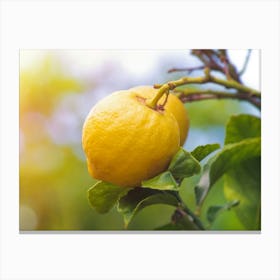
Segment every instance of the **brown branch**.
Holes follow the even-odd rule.
[[[218,50],[210,50],[205,49],[207,50],[192,50],[192,54],[202,61],[204,65],[212,70],[214,70],[222,73],[227,75],[225,72],[225,65],[223,61],[223,60],[227,60],[228,76],[229,76],[234,80],[240,83],[241,83],[241,81],[238,73],[235,66],[231,62],[228,56],[227,51],[222,49]]]
[[[182,72],[186,71],[186,72],[190,73],[196,70],[203,70],[205,67],[205,65],[200,66],[185,68],[173,68],[169,70],[168,69],[168,73],[177,72]]]
[[[223,71],[224,69],[224,73],[227,79],[230,80],[231,78],[231,76],[229,70],[229,61],[226,50],[220,50],[220,59],[223,64],[224,64]]]
[[[177,96],[183,103],[213,99],[233,99],[242,101],[246,101],[257,107],[259,109],[261,109],[261,102],[260,98],[257,97],[252,95],[250,97],[248,94],[244,93],[237,92],[237,93],[220,92],[208,90],[204,91],[199,91],[187,94],[181,93]],[[179,92],[181,91],[177,91],[175,92]]]
[[[253,50],[249,49],[246,56],[244,63],[242,68],[238,74],[240,76],[242,76],[246,70],[250,57],[251,53],[251,51]]]
[[[223,70],[219,64],[217,63],[217,59],[213,59],[215,58],[213,56],[217,57],[218,56],[216,52],[213,50],[193,50],[192,53],[194,55],[203,62],[204,66],[210,68],[211,70],[215,70],[221,72],[223,72]]]

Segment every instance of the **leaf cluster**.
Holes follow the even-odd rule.
[[[105,182],[99,181],[87,191],[90,205],[99,213],[106,213],[116,206],[118,212],[123,215],[124,226],[127,230],[130,223],[137,213],[146,207],[157,204],[164,204],[174,207],[174,213],[171,218],[170,223],[157,228],[157,230],[200,230],[205,229],[207,225],[203,225],[199,217],[201,208],[210,190],[221,177],[225,177],[223,189],[228,200],[224,205],[210,205],[207,211],[208,228],[221,212],[234,209],[245,229],[260,229],[260,167],[261,145],[261,124],[260,119],[254,116],[244,114],[231,117],[226,127],[225,145],[221,150],[219,144],[210,144],[196,147],[193,151],[189,152],[182,148],[175,154],[166,170],[155,177],[142,182],[141,187],[133,188],[125,188]],[[198,174],[199,179],[194,188],[194,195],[197,209],[191,210],[183,201],[179,193],[183,180]],[[203,164],[205,158],[213,152],[217,152]]]

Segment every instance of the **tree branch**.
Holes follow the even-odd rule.
[[[238,76],[242,76],[246,70],[249,60],[251,53],[251,51],[253,50],[249,49],[246,56],[244,63],[242,68],[238,74],[240,75]]]
[[[190,217],[191,217],[192,221],[198,228],[198,229],[202,230],[206,230],[205,229],[202,223],[198,217],[185,205],[182,205],[182,207],[181,211],[186,214]]]
[[[197,228],[198,229],[203,230],[205,229],[202,223],[198,217],[186,206],[177,192],[176,191],[171,193],[177,198],[179,204],[178,205],[172,216],[172,222],[174,223],[178,222],[187,215],[188,215],[189,219],[191,219],[191,221]]]
[[[237,100],[246,101],[257,107],[259,110],[261,107],[261,102],[259,98],[253,95],[250,95],[239,92],[233,93],[224,92],[218,91],[214,91],[210,90],[192,91],[188,93],[179,90],[174,91],[180,93],[178,97],[183,103],[196,101],[200,101],[212,99],[233,99]]]
[[[241,84],[233,79],[228,80],[224,80],[216,77],[210,74],[210,69],[206,67],[204,71],[205,75],[200,77],[184,77],[180,79],[174,81],[170,81],[165,84],[158,84],[154,85],[154,88],[160,88],[159,92],[172,90],[180,86],[190,84],[200,84],[213,83],[224,86],[225,88],[234,89],[238,92],[232,93],[223,92],[219,94],[218,92],[214,91],[203,93],[208,95],[208,98],[204,97],[194,97],[184,100],[192,101],[205,99],[222,98],[227,98],[245,100],[249,102],[255,106],[260,109],[261,108],[260,104],[261,94],[260,92],[256,90]],[[209,94],[211,94],[211,97],[209,97]],[[194,94],[194,92],[191,93]]]
[[[213,70],[223,73],[227,76],[229,76],[236,81],[240,83],[242,83],[241,81],[238,73],[235,66],[231,62],[228,56],[227,50],[225,49],[214,50],[208,49],[204,49],[200,50],[192,50],[192,54],[202,61],[205,66],[205,67],[209,67],[212,71]],[[227,65],[224,64],[225,60],[227,64]],[[225,72],[228,71],[228,73]]]
[[[224,64],[223,70],[224,68],[224,73],[226,77],[228,80],[232,79],[230,74],[229,67],[229,58],[228,58],[226,50],[220,50],[220,58],[221,62]]]
[[[180,79],[173,81],[171,81],[166,84],[156,84],[155,83],[154,88],[160,88],[164,86],[168,85],[170,90],[171,90],[179,86],[185,85],[188,84],[198,84],[213,83],[221,85],[227,88],[230,88],[238,90],[248,94],[257,96],[261,97],[261,93],[258,91],[241,84],[234,80],[224,80],[216,77],[210,74],[210,69],[206,67],[205,72],[205,76],[199,77],[184,77]]]
[[[186,71],[186,72],[190,73],[196,70],[203,70],[205,67],[205,65],[203,65],[199,66],[186,68],[173,68],[169,70],[168,69],[168,73],[177,72],[182,72]]]

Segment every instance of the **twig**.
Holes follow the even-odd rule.
[[[205,68],[205,76],[199,77],[184,77],[180,79],[173,81],[171,81],[166,84],[158,84],[154,85],[154,88],[159,88],[164,87],[166,91],[167,89],[167,85],[170,91],[171,90],[179,86],[185,85],[188,84],[203,84],[212,82],[213,83],[221,85],[227,88],[232,88],[243,92],[248,94],[255,95],[260,97],[261,93],[258,91],[241,84],[238,82],[234,80],[224,80],[216,77],[210,74],[210,70],[209,68]]]
[[[208,67],[212,70],[214,70],[222,73],[225,74],[225,66],[223,61],[222,60],[223,56],[227,61],[227,66],[230,77],[240,83],[242,83],[239,76],[235,66],[231,63],[226,50],[221,49],[217,50],[210,50],[205,49],[207,50],[192,50],[192,54],[199,58],[207,68]]]
[[[242,76],[246,70],[249,60],[251,53],[251,51],[253,50],[249,49],[246,56],[244,63],[242,68],[238,74],[240,76]]]
[[[156,103],[161,96],[160,94],[164,92],[175,89],[176,87],[188,84],[198,84],[213,83],[221,85],[227,88],[238,90],[239,94],[231,95],[226,94],[222,93],[223,94],[216,94],[214,91],[210,93],[217,96],[215,98],[231,98],[236,99],[245,100],[249,102],[255,106],[260,109],[261,108],[260,103],[255,100],[255,98],[261,98],[261,93],[256,90],[246,86],[232,79],[228,80],[221,79],[214,76],[210,74],[210,69],[206,67],[204,71],[205,75],[201,77],[184,77],[180,79],[174,81],[170,81],[165,84],[157,84],[153,87],[159,89],[158,93],[158,97],[151,101],[156,104]],[[196,100],[201,100],[201,98],[197,98]],[[192,99],[193,102],[195,99]],[[215,97],[210,98],[213,99]]]
[[[233,99],[247,101],[251,103],[251,104],[255,106],[259,109],[261,109],[261,102],[253,98],[248,97],[247,95],[241,94],[235,94],[237,95],[232,94],[226,95],[222,94],[204,95],[197,94],[193,94],[193,95],[184,96],[180,96],[180,100],[185,103],[187,102],[200,101],[212,99]]]
[[[177,72],[182,72],[186,71],[186,72],[190,73],[196,70],[201,70],[205,68],[205,65],[200,66],[185,68],[173,68],[169,70],[168,69],[168,73]]]
[[[179,204],[175,211],[173,215],[177,216],[176,215],[176,213],[180,213],[182,216],[187,215],[192,219],[192,222],[198,229],[203,230],[205,229],[202,223],[198,217],[186,206],[177,192],[176,191],[171,193],[177,198]]]
[[[255,106],[260,109],[261,107],[261,102],[259,97],[254,95],[249,95],[245,93],[239,92],[231,93],[219,91],[207,90],[189,90],[191,91],[183,90],[175,90],[174,92],[180,94],[177,94],[179,99],[183,102],[185,103],[187,102],[200,101],[212,99],[234,99],[238,100],[247,101],[254,105]]]
[[[220,50],[220,59],[224,65],[223,69],[227,79],[230,80],[231,78],[231,76],[229,70],[229,61],[226,50]]]
[[[202,223],[198,217],[185,205],[183,203],[182,208],[182,210],[188,215],[192,218],[192,222],[201,230],[205,230],[205,229]]]

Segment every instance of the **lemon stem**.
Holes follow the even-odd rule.
[[[157,105],[157,104],[160,99],[164,94],[168,94],[170,89],[169,85],[167,84],[165,84],[161,86],[158,91],[156,95],[151,99],[146,101],[146,104],[153,109],[156,109]],[[166,101],[164,104],[165,105]]]
[[[169,92],[168,90],[166,93],[166,95],[165,99],[163,103],[162,105],[161,103],[161,105],[163,109],[166,104],[168,100]]]

